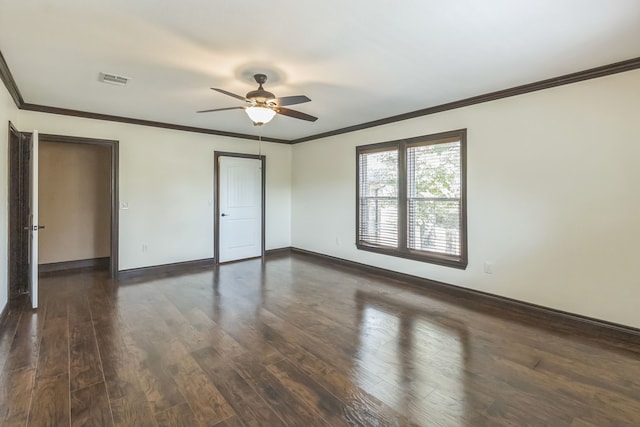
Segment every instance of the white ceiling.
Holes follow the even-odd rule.
[[[290,140],[304,137],[633,58],[640,57],[640,0],[409,0],[394,2],[387,0],[270,0],[181,0],[1,0],[0,5],[0,47],[25,102],[35,104],[254,135],[260,133],[241,110],[196,114],[197,110],[241,105],[242,102],[209,89],[216,86],[241,95],[257,87],[250,75],[263,71],[270,79],[264,87],[278,96],[307,95],[313,101],[290,107],[320,118],[314,123],[278,116],[260,130],[263,136]],[[132,78],[125,88],[97,82],[100,71]]]

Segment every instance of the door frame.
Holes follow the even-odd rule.
[[[119,141],[93,138],[39,133],[39,141],[63,143],[84,144],[105,146],[110,148],[110,216],[111,220],[110,241],[110,262],[109,271],[111,279],[116,279],[118,274],[119,234],[119,196],[118,192],[119,186]],[[20,132],[20,134],[28,138],[32,132]]]
[[[219,240],[220,226],[219,220],[220,216],[220,202],[219,204],[220,191],[219,184],[220,182],[219,157],[228,157],[252,159],[256,159],[261,161],[261,257],[265,256],[265,231],[266,205],[265,201],[266,187],[265,181],[266,175],[266,156],[264,155],[237,153],[230,152],[214,151],[214,264],[220,265],[219,248],[220,244]]]
[[[47,134],[42,133],[40,136],[40,141],[63,143],[84,144],[104,146],[109,147],[111,160],[110,165],[110,202],[111,210],[110,215],[111,219],[110,242],[110,263],[109,270],[111,278],[115,279],[118,273],[119,221],[119,141],[103,139]]]

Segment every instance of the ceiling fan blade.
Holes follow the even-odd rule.
[[[243,96],[232,93],[222,89],[216,88],[211,88],[211,89],[221,93],[232,97],[243,101],[246,101],[246,98]]]
[[[303,95],[298,95],[300,96],[289,96],[277,98],[273,100],[276,104],[278,106],[283,106],[299,104],[311,101],[308,97]]]
[[[244,107],[239,106],[237,107],[230,107],[213,109],[197,111],[197,113],[202,113],[220,111],[230,110],[239,109],[244,109]]]
[[[298,119],[314,122],[317,120],[317,117],[312,116],[302,112],[282,107],[278,107],[274,109],[277,113],[283,115]]]

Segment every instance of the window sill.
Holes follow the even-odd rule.
[[[432,253],[419,253],[412,251],[403,251],[396,249],[385,247],[373,246],[360,243],[356,243],[357,249],[381,254],[396,257],[449,267],[458,269],[465,270],[468,264],[466,257],[462,259],[455,257]]]

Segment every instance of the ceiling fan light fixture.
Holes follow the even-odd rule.
[[[273,109],[263,106],[250,106],[245,109],[245,111],[254,124],[258,125],[262,125],[267,123],[272,120],[276,113]]]

